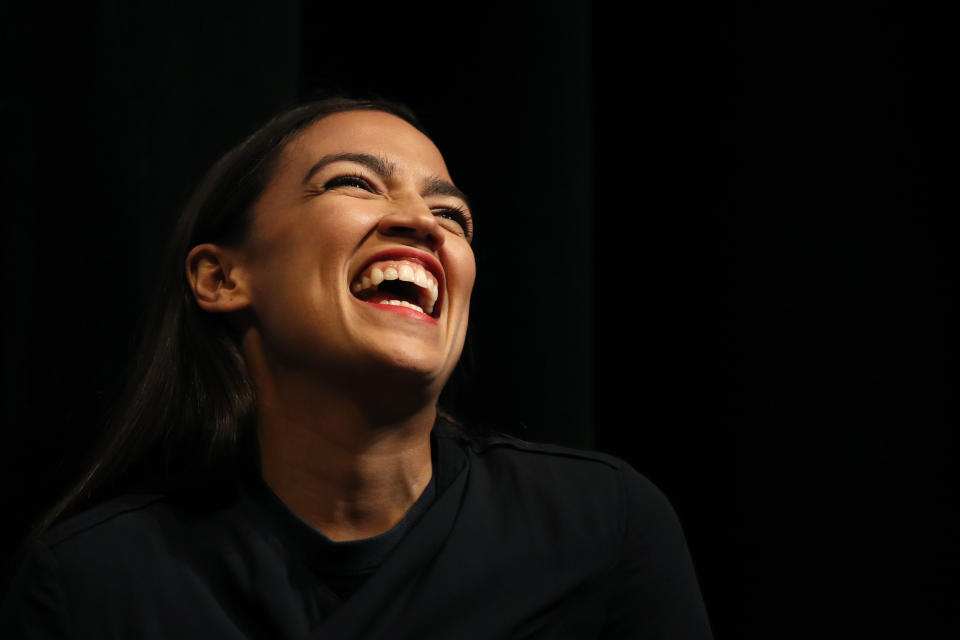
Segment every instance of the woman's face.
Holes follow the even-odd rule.
[[[249,284],[250,300],[267,365],[273,373],[296,371],[344,382],[363,380],[373,384],[402,376],[438,394],[455,366],[463,346],[476,265],[471,247],[472,223],[464,196],[454,187],[441,154],[430,139],[399,117],[377,111],[349,111],[328,116],[314,124],[284,148],[271,181],[254,207],[252,227],[241,251]]]

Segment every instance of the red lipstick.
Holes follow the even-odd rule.
[[[405,260],[418,263],[431,273],[438,283],[438,297],[435,305],[434,316],[426,316],[432,319],[438,316],[443,309],[445,302],[445,275],[441,264],[432,254],[409,247],[396,247],[380,251],[366,260],[358,271],[351,276],[354,280],[372,264],[379,261],[396,260]],[[397,309],[416,314],[416,311],[392,305],[376,305],[383,307],[389,307],[393,310]],[[418,314],[422,316],[427,314]]]

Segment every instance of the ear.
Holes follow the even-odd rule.
[[[207,312],[222,313],[236,311],[248,307],[250,303],[249,286],[244,269],[239,265],[239,256],[238,251],[211,244],[202,244],[194,247],[186,258],[186,275],[198,305]]]

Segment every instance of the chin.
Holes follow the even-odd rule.
[[[380,369],[381,375],[373,374],[373,376],[389,379],[391,385],[396,385],[412,391],[416,389],[422,389],[428,393],[434,393],[439,394],[456,364],[456,360],[452,361],[437,354],[429,354],[422,351],[406,351],[397,349],[387,354],[370,365],[372,370]]]
[[[393,416],[389,419],[402,419],[409,415],[420,412],[428,407],[435,407],[448,377],[445,372],[439,372],[426,366],[425,363],[392,361],[387,363],[381,362],[378,367],[367,370],[361,378],[364,390],[362,403],[382,416]]]
[[[440,378],[445,378],[447,373],[446,363],[438,359],[416,354],[390,358],[385,364],[392,372],[391,376],[409,380],[412,384],[428,385]]]

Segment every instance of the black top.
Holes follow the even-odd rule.
[[[96,506],[53,527],[31,548],[0,608],[0,638],[293,638],[297,639],[396,638],[606,638],[707,639],[711,635],[688,551],[674,511],[661,493],[626,463],[608,455],[503,438],[469,439],[439,422],[432,435],[435,477],[400,525],[377,537],[345,543],[333,543],[292,513],[261,480],[249,483],[228,503],[202,508],[162,495],[130,495]]]

